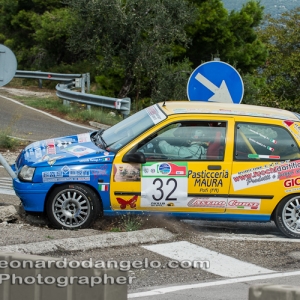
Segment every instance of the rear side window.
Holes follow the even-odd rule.
[[[284,160],[299,159],[300,157],[298,145],[290,133],[285,128],[278,126],[262,124],[244,123],[237,123],[235,133],[235,143],[234,160]]]

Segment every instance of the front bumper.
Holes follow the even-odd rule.
[[[51,188],[53,184],[44,183],[40,183],[22,182],[17,178],[13,178],[13,186],[16,194],[20,199],[23,205],[25,211],[32,212],[44,212],[44,208],[45,204],[46,196],[48,192]]]

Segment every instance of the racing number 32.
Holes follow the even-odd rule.
[[[171,191],[167,194],[166,198],[164,199],[165,194],[164,191],[164,183],[162,179],[161,178],[157,178],[153,180],[153,184],[156,188],[157,191],[159,191],[160,195],[157,196],[152,194],[152,198],[156,201],[159,201],[163,199],[166,201],[176,201],[177,199],[177,197],[171,197],[176,190],[178,185],[177,182],[178,181],[174,178],[168,178],[165,184],[172,187]]]
[[[176,207],[186,207],[187,199],[187,177],[179,176],[178,177],[172,176],[156,176],[150,177],[141,177],[141,207],[157,207],[157,208],[165,206],[172,202],[176,203]]]

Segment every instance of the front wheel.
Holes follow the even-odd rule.
[[[95,220],[99,215],[101,209],[100,200],[96,193],[90,188],[84,185],[78,184],[66,184],[55,188],[49,195],[46,205],[46,212],[51,223],[55,228],[68,229],[73,229],[86,228],[92,225]]]
[[[293,195],[286,198],[281,201],[278,205],[275,212],[274,220],[277,227],[282,233],[291,238],[300,238],[300,195]]]

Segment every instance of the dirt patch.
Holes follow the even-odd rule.
[[[178,237],[188,235],[186,234],[194,232],[193,227],[186,223],[180,221],[180,219],[158,215],[152,214],[154,215],[126,215],[114,217],[103,217],[98,219],[95,223],[92,228],[97,230],[104,231],[112,232],[117,231],[130,231],[147,229],[156,228],[163,228],[179,236]],[[130,221],[127,220],[129,216],[131,221],[136,224],[125,224]]]
[[[30,89],[22,88],[23,89],[15,88],[0,87],[0,90],[7,92],[9,94],[15,95],[18,96],[35,96],[43,98],[52,97],[56,95],[56,92],[52,90],[43,89],[41,92],[41,89],[33,87],[30,87]]]

